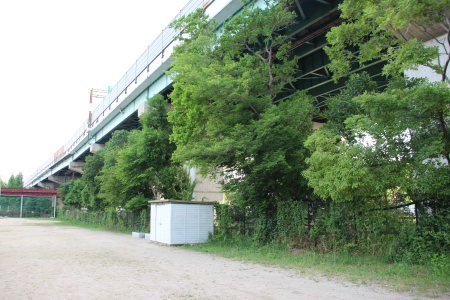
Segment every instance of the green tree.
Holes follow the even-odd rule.
[[[355,203],[364,206],[386,206],[413,201],[419,211],[419,236],[411,250],[420,252],[437,253],[445,248],[448,254],[449,240],[444,228],[448,228],[448,209],[450,205],[450,142],[448,129],[450,100],[447,72],[449,61],[449,19],[446,13],[449,9],[450,1],[423,0],[419,1],[403,0],[344,0],[340,7],[345,22],[340,26],[333,28],[327,36],[330,44],[326,51],[331,60],[331,66],[335,79],[348,74],[354,64],[365,64],[377,59],[384,60],[383,74],[394,76],[385,90],[377,92],[367,76],[352,76],[341,94],[328,102],[329,108],[328,115],[329,123],[311,136],[306,144],[313,154],[307,161],[309,168],[304,172],[315,192],[322,198]],[[405,71],[419,66],[428,67],[441,75],[441,83],[431,83],[424,79],[410,79],[398,78]],[[440,47],[426,47],[421,41],[411,38],[410,31],[414,27],[419,28],[421,32],[438,43]],[[438,22],[444,22],[445,39],[436,38],[431,27]]]
[[[8,188],[14,188],[16,187],[16,183],[14,174],[12,174],[9,179],[7,185]]]
[[[173,163],[171,159],[172,154],[175,149],[175,145],[169,142],[172,126],[167,120],[167,101],[160,95],[156,95],[148,100],[149,110],[141,119],[142,130],[131,131],[122,147],[115,147],[115,155],[105,154],[105,166],[100,177],[102,182],[101,186],[102,196],[108,202],[115,206],[120,206],[129,210],[137,211],[148,208],[148,200],[164,198],[184,200],[191,200],[193,187],[188,174],[181,164]]]
[[[385,91],[377,93],[367,77],[354,76],[340,95],[329,101],[329,124],[310,138],[307,145],[314,152],[308,162],[310,166],[305,173],[316,192],[323,197],[330,197],[337,201],[347,200],[359,196],[381,195],[394,190],[403,198],[407,196],[415,200],[422,200],[428,197],[446,199],[448,194],[446,186],[450,156],[448,84],[428,83],[425,79],[406,80],[394,77]],[[346,0],[339,6],[346,21],[326,35],[331,45],[326,50],[331,60],[331,67],[336,78],[347,74],[355,61],[362,64],[375,59],[382,59],[387,61],[383,71],[386,75],[398,76],[404,71],[421,65],[429,67],[442,75],[442,81],[447,83],[446,72],[449,62],[448,45],[433,36],[429,27],[437,22],[449,21],[445,13],[449,8],[449,1],[424,0],[419,2],[407,0],[388,0],[366,1]],[[427,47],[420,41],[408,38],[408,30],[413,23],[438,41],[446,53],[445,59],[433,60],[439,57],[438,47]],[[354,45],[359,51],[351,51]],[[449,32],[447,28],[447,44]]]
[[[448,216],[450,209],[450,167],[448,162],[450,141],[441,125],[441,115],[445,121],[450,120],[450,90],[445,82],[431,83],[424,79],[405,80],[403,77],[392,80],[384,92],[365,92],[351,99],[358,113],[350,114],[340,126],[349,134],[348,138],[335,133],[332,122],[326,125],[312,135],[305,144],[313,153],[307,160],[309,167],[304,173],[317,195],[324,199],[330,199],[335,202],[347,202],[355,212],[374,208],[399,207],[406,204],[414,203],[417,210],[417,236],[411,236],[407,245],[412,253],[416,253],[415,260],[427,259],[437,253],[448,253],[450,239],[447,230],[450,223]],[[352,79],[349,84],[359,82]]]
[[[29,217],[32,216],[41,216],[41,214],[50,214],[53,210],[50,198],[42,197],[24,197],[23,200],[23,210],[25,215]]]
[[[168,110],[166,107],[167,102],[162,95],[156,95],[148,100],[149,110],[141,119],[143,127],[141,131],[133,131],[129,136],[127,145],[120,152],[117,159],[116,171],[119,178],[124,186],[123,193],[127,194],[128,199],[124,206],[128,208],[141,209],[148,206],[147,200],[164,198],[184,200],[191,200],[193,187],[190,181],[188,173],[180,164],[176,164],[171,161],[172,154],[175,149],[175,145],[169,142],[169,137],[172,132],[172,126],[167,120],[167,114]]]
[[[450,50],[448,46],[450,32],[448,26],[450,19],[446,13],[450,8],[450,0],[445,0],[344,0],[339,7],[342,12],[341,17],[347,20],[339,26],[332,28],[327,37],[331,46],[325,49],[331,61],[330,69],[334,72],[335,79],[348,74],[353,63],[357,62],[361,64],[367,63],[375,59],[381,59],[387,62],[383,70],[384,74],[397,76],[407,69],[415,69],[419,65],[428,66],[443,76],[441,81],[448,81],[446,74],[450,60],[448,56]],[[440,55],[438,47],[427,47],[420,41],[410,36],[408,32],[412,25],[417,26],[432,39],[436,39],[447,56],[444,60],[432,61]],[[439,22],[444,22],[447,36],[446,41],[438,41],[429,27]]]
[[[191,182],[188,171],[184,168],[182,164],[172,161],[172,156],[176,148],[174,144],[170,142],[170,136],[172,133],[172,125],[168,120],[168,115],[169,109],[167,108],[168,102],[160,95],[156,95],[148,100],[149,110],[142,118],[142,122],[143,126],[142,135],[147,142],[145,143],[150,143],[146,153],[148,156],[147,162],[149,166],[147,170],[148,179],[154,196],[156,200],[162,197],[170,199],[191,200],[195,182]]]
[[[349,201],[359,197],[367,202],[372,197],[380,197],[395,192],[397,200],[404,202],[406,198],[418,201],[435,200],[447,206],[450,193],[449,185],[450,175],[449,159],[450,141],[440,123],[441,114],[446,121],[450,119],[450,91],[445,83],[430,83],[424,79],[407,80],[399,78],[392,81],[384,92],[367,92],[355,97],[349,97],[359,113],[351,114],[340,124],[350,136],[345,138],[334,131],[332,121],[310,137],[306,144],[313,153],[307,160],[309,167],[304,173],[317,194],[324,198],[330,198],[336,201]],[[359,80],[350,80],[342,94],[353,88],[352,84],[360,84]],[[330,105],[338,103],[341,98]]]
[[[19,172],[15,177],[15,183],[16,187],[21,188],[23,188],[23,176],[21,172]]]
[[[12,174],[9,179],[8,182],[5,187],[12,188],[22,188],[23,186],[23,176],[21,172],[20,172],[16,175]]]
[[[62,184],[58,189],[61,196],[61,199],[64,204],[74,208],[80,209],[80,208],[84,207],[82,200],[82,196],[81,194],[84,187],[83,181],[79,179],[75,180],[73,180]]]
[[[353,98],[368,92],[377,92],[378,85],[370,79],[370,75],[365,72],[352,75],[346,83],[345,88],[341,90],[339,94],[336,96],[327,100],[327,109],[323,112],[327,120],[327,129],[349,141],[353,141],[355,137],[351,129],[346,128],[345,123],[346,119],[355,115],[364,113],[364,112],[361,106],[353,101]]]
[[[170,73],[174,81],[174,90],[171,95],[174,110],[169,113],[169,120],[174,127],[171,139],[178,146],[173,156],[177,161],[186,162],[199,168],[204,175],[220,172],[225,176],[224,189],[238,199],[262,207],[281,199],[303,199],[308,193],[306,182],[301,174],[308,152],[303,146],[304,139],[312,132],[311,118],[313,114],[312,99],[300,92],[278,103],[277,98],[285,85],[293,81],[297,59],[288,54],[290,43],[282,32],[295,22],[295,13],[291,12],[286,1],[277,1],[272,4],[267,3],[265,8],[249,6],[225,24],[218,35],[215,30],[216,24],[199,10],[174,22],[171,26],[181,31],[180,38],[183,43],[174,49],[175,60]]]
[[[104,161],[103,150],[101,150],[92,155],[86,157],[85,164],[83,168],[83,174],[81,179],[84,183],[84,187],[82,191],[82,198],[83,206],[88,208],[92,210],[99,211],[104,209],[106,205],[103,200],[99,195],[101,188],[101,183],[100,176],[102,169],[104,165]]]
[[[121,205],[126,200],[126,196],[123,193],[123,187],[120,180],[117,175],[116,165],[119,152],[127,143],[130,132],[125,130],[114,131],[111,139],[105,144],[105,148],[98,152],[96,154],[103,157],[103,166],[99,175],[97,175],[97,168],[100,158],[98,160],[94,160],[95,166],[93,163],[92,177],[88,174],[91,178],[90,183],[95,189],[96,185],[96,180],[100,181],[100,190],[98,194],[99,198],[103,199],[105,207],[113,208],[114,209]],[[97,197],[97,195],[93,194],[88,197]]]

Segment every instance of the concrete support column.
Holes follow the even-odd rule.
[[[84,173],[83,172],[83,169],[82,169],[85,163],[86,162],[70,162],[69,165],[69,170],[76,172],[80,174]]]
[[[47,179],[52,182],[60,185],[64,183],[68,182],[74,179],[78,179],[81,177],[79,176],[57,176],[51,175],[53,176],[49,176]]]
[[[207,177],[203,177],[200,173],[197,173],[196,167],[189,170],[191,180],[195,178],[196,183],[193,196],[195,201],[216,201],[220,203],[224,203],[224,194],[221,186],[218,182],[223,178],[218,174],[216,174],[216,179],[212,179]]]
[[[61,198],[59,197],[57,197],[56,200],[56,208],[58,209],[62,209],[64,205]]]
[[[146,101],[142,103],[141,103],[138,108],[138,117],[141,118],[143,114],[145,114],[148,110],[148,102]],[[173,109],[173,107],[171,103],[167,103],[166,106],[166,108],[170,111],[174,110]]]
[[[91,144],[90,147],[90,152],[93,153],[94,153],[104,148],[106,146],[103,144]]]
[[[141,118],[143,114],[147,112],[148,110],[148,102],[146,101],[142,103],[141,103],[138,108],[138,118]]]
[[[320,128],[324,125],[324,123],[314,122],[313,120],[312,124],[313,122],[313,128],[314,130],[318,130]]]
[[[57,184],[53,182],[40,182],[36,184],[38,185],[36,186],[42,187],[40,188],[51,189],[56,189],[58,188],[60,184]]]

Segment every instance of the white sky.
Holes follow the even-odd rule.
[[[163,30],[189,0],[166,0],[162,1],[150,0],[80,0],[73,2],[57,0],[12,0],[0,2],[0,177],[6,182],[12,174],[23,173],[25,180],[71,138],[75,132],[87,118],[89,105],[89,93],[91,88],[107,89],[108,85],[114,86],[158,34]]]

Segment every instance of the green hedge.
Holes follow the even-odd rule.
[[[91,225],[97,225],[112,230],[145,232],[149,232],[150,213],[149,210],[145,210],[139,213],[140,212],[91,212],[79,210],[58,210],[58,218],[70,220],[74,220]]]
[[[215,238],[233,238],[240,235],[245,235],[251,238],[255,243],[263,244],[276,242],[291,247],[289,248],[312,249],[321,252],[343,251],[353,253],[364,253],[374,255],[384,255],[387,260],[393,261],[406,260],[414,262],[419,262],[438,255],[448,256],[450,252],[450,215],[446,210],[436,211],[427,215],[420,215],[419,227],[413,212],[407,206],[393,209],[385,207],[368,207],[357,202],[345,203],[284,201],[260,211],[246,207],[240,207],[223,204],[216,204],[216,227]]]

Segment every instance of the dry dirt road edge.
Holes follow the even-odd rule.
[[[420,299],[413,295],[403,294],[385,290],[375,286],[358,286],[351,283],[331,281],[321,277],[310,278],[299,270],[264,266],[257,264],[232,260],[209,254],[195,252],[180,248],[155,245],[144,239],[134,238],[130,235],[65,226],[59,226],[57,221],[29,219],[0,218],[0,299],[185,299],[312,299]]]

